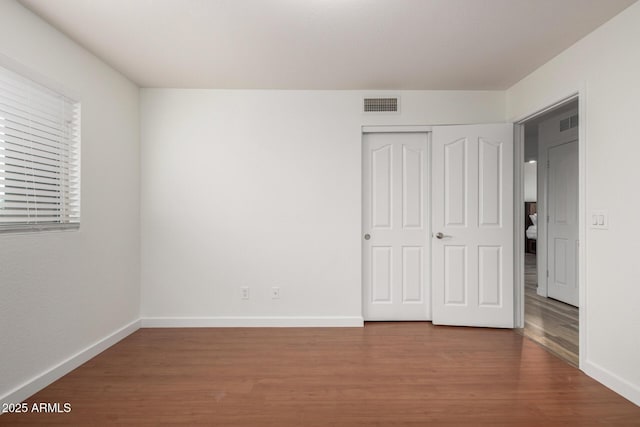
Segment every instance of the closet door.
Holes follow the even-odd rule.
[[[365,320],[430,320],[429,263],[429,185],[428,133],[424,132],[364,133],[363,140],[363,219],[362,242],[363,272],[363,314]]]
[[[433,128],[432,223],[432,294],[433,324],[448,325],[499,327],[512,328],[514,323],[513,279],[513,124],[496,124],[494,125],[440,126]]]

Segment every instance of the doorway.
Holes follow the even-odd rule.
[[[579,247],[578,237],[579,231],[579,150],[578,99],[573,99],[522,123],[524,130],[524,162],[522,169],[524,204],[524,227],[520,232],[524,237],[524,321],[522,333],[575,366],[579,365]]]

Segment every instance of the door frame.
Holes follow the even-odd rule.
[[[432,126],[426,125],[361,125],[360,152],[361,163],[360,166],[360,173],[361,181],[360,186],[361,190],[360,213],[360,239],[362,242],[363,223],[363,184],[362,180],[363,174],[363,152],[364,138],[365,134],[376,133],[424,133],[427,137],[426,165],[429,178],[428,196],[424,198],[425,209],[431,212],[431,161],[432,149],[431,138]],[[426,281],[425,286],[425,294],[431,302],[431,284],[432,280],[431,273],[432,230],[431,217],[426,227],[427,252],[429,255],[424,265],[429,274],[423,275]],[[361,249],[361,282],[360,293],[361,315],[364,320],[364,298],[365,292],[364,258]],[[432,312],[431,307],[427,307],[427,321],[432,321]]]
[[[584,371],[587,345],[586,338],[588,301],[587,296],[587,280],[586,249],[587,245],[586,172],[587,147],[586,142],[586,127],[587,123],[585,86],[583,86],[565,95],[546,103],[529,113],[514,119],[514,246],[515,250],[514,257],[514,312],[515,316],[514,323],[516,328],[524,328],[524,297],[525,293],[524,274],[524,235],[523,231],[525,227],[524,214],[524,122],[533,119],[569,102],[578,100],[578,169],[578,237],[579,241],[578,258],[579,320],[579,369]]]

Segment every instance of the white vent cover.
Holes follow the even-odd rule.
[[[399,103],[397,97],[377,97],[375,98],[364,98],[363,107],[363,111],[366,113],[389,112],[398,112]]]

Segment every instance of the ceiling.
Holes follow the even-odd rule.
[[[633,0],[162,0],[20,0],[24,5],[103,59],[142,87],[278,89],[506,89],[634,2]]]

